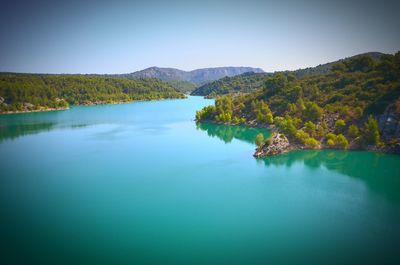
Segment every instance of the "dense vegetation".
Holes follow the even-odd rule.
[[[311,149],[323,147],[344,149],[371,146],[382,148],[385,144],[392,144],[399,140],[395,134],[393,139],[381,139],[377,117],[390,105],[400,113],[400,52],[393,55],[381,55],[378,60],[368,55],[354,57],[350,59],[341,61],[331,66],[331,70],[324,74],[307,75],[298,79],[292,72],[277,73],[266,79],[261,90],[247,94],[240,94],[217,97],[215,105],[206,107],[196,113],[196,120],[201,121],[210,121],[234,124],[264,125],[273,127],[287,136],[293,142]]]
[[[192,95],[200,95],[209,98],[213,98],[219,95],[234,93],[247,93],[256,91],[263,88],[264,85],[267,80],[272,74],[270,73],[250,73],[252,72],[231,77],[227,77],[211,82],[205,84],[199,87],[192,92]],[[291,71],[281,72],[286,75],[290,74],[296,78],[302,78],[307,76],[328,74],[332,70],[333,65],[355,59],[358,57],[367,56],[374,60],[378,60],[384,54],[375,52],[373,53],[368,53],[354,56],[334,62],[323,64],[313,67]]]
[[[225,77],[213,82],[207,83],[193,90],[192,95],[198,95],[205,96],[208,98],[213,98],[218,95],[241,92],[239,93],[246,93],[253,92],[262,88],[265,82],[271,74],[267,73],[257,73],[249,72],[244,74],[232,77]]]
[[[261,134],[262,136],[268,137],[269,135],[268,131],[264,129],[259,128],[255,128],[244,126],[233,126],[208,123],[197,123],[196,126],[197,129],[205,131],[211,137],[216,137],[228,144],[230,142],[234,139],[237,139],[243,141],[254,144],[256,139],[256,136]]]
[[[165,81],[179,91],[183,93],[188,94],[193,91],[196,87],[196,85],[195,84],[188,81],[178,80],[172,80],[168,81]]]
[[[71,75],[48,75],[16,74],[4,73],[0,75],[0,112],[15,111],[24,111],[46,109],[66,108],[70,104],[93,104],[123,102],[138,100],[148,100],[168,98],[182,98],[184,95],[168,84],[157,79],[145,79],[131,80],[97,76]]]

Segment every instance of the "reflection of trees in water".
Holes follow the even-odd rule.
[[[35,134],[44,131],[49,131],[53,128],[55,123],[51,122],[45,122],[45,123],[23,124],[1,124],[0,127],[0,142],[9,139],[14,139],[23,136],[31,134]]]
[[[10,139],[16,139],[16,138],[28,135],[35,134],[46,131],[50,131],[56,128],[56,122],[43,122],[41,123],[36,123],[18,124],[14,123],[8,124],[6,123],[0,124],[0,142]],[[82,128],[88,126],[87,124],[77,124],[68,126],[66,127],[74,129]]]
[[[268,166],[284,166],[291,167],[294,163],[301,162],[310,169],[316,169],[323,167],[360,180],[367,184],[370,189],[392,199],[400,200],[400,156],[376,153],[372,152],[341,151],[333,150],[300,150],[290,152],[286,154],[260,159]]]
[[[226,143],[230,143],[234,139],[242,140],[243,141],[254,144],[255,142],[256,134],[263,133],[266,139],[269,135],[269,133],[266,129],[249,127],[236,125],[235,126],[229,125],[223,125],[207,123],[196,123],[196,128],[207,132],[208,135],[212,137],[216,137],[220,139]]]

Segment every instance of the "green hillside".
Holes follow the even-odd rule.
[[[263,88],[264,84],[273,73],[245,73],[241,75],[231,77],[227,77],[211,82],[205,84],[199,87],[192,92],[192,95],[197,95],[204,96],[208,98],[212,98],[218,95],[225,95],[231,93],[247,93],[256,91]],[[337,61],[303,69],[292,71],[283,71],[282,73],[293,78],[299,78],[314,75],[328,74],[331,70],[333,65],[361,57],[366,56],[376,61],[380,59],[384,54],[376,52],[372,52],[354,56]]]
[[[196,117],[198,121],[209,121],[236,124],[246,124],[268,126],[275,128],[297,143],[310,148],[328,147],[333,148],[360,148],[371,145],[381,148],[385,144],[394,144],[400,137],[398,129],[391,132],[383,131],[393,125],[398,128],[400,109],[400,52],[393,55],[383,55],[378,59],[368,55],[354,57],[350,59],[333,64],[330,71],[324,74],[307,75],[300,78],[289,72],[274,74],[267,79],[260,90],[243,95],[217,97],[215,105],[207,107],[197,112]],[[377,119],[386,111],[387,118],[378,124]],[[380,133],[385,135],[384,140]]]
[[[50,109],[66,108],[70,104],[78,105],[83,104],[99,104],[106,103],[127,102],[137,100],[148,100],[168,98],[184,98],[183,94],[170,85],[157,79],[142,79],[134,80],[120,79],[98,76],[72,75],[45,75],[2,73],[0,73],[0,112],[21,111],[28,111]]]

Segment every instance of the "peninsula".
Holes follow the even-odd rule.
[[[394,55],[384,54],[377,56],[373,53],[356,56],[330,64],[328,68],[321,72],[313,71],[300,75],[295,71],[278,72],[268,76],[262,87],[255,91],[247,93],[236,92],[216,97],[215,105],[206,107],[196,112],[196,121],[230,124],[242,124],[250,126],[263,127],[271,129],[273,133],[270,139],[262,139],[262,135],[257,136],[257,148],[254,156],[259,157],[278,154],[297,149],[333,149],[372,150],[386,152],[400,153],[400,51]],[[242,79],[249,79],[245,74]],[[241,80],[239,75],[235,80]]]

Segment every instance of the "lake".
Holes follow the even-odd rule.
[[[255,136],[261,132],[268,136],[269,132],[262,129],[194,123],[195,111],[214,102],[200,97],[190,97],[184,100],[169,100],[113,105],[73,107],[67,111],[5,115],[0,115],[0,235],[2,264],[256,264],[284,264],[349,263],[400,264],[400,156],[367,152],[325,151],[296,151],[283,155],[265,159],[253,159]]]

